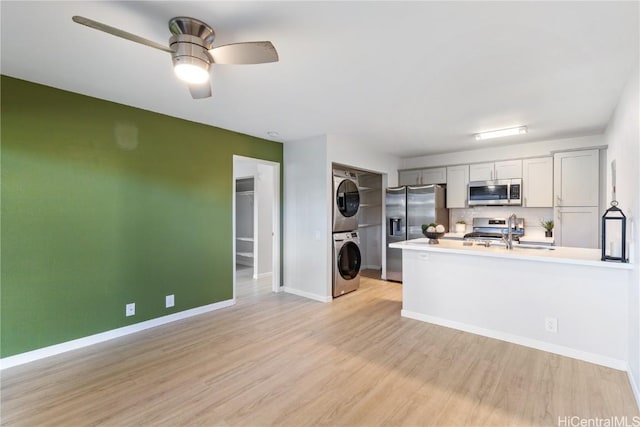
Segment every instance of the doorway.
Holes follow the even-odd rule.
[[[233,155],[233,162],[233,239],[233,263],[234,267],[233,286],[233,300],[282,290],[280,284],[280,163]]]

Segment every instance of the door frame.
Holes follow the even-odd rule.
[[[236,199],[235,195],[236,191],[236,178],[235,174],[237,161],[251,162],[257,165],[267,166],[271,168],[273,179],[272,185],[273,195],[272,216],[273,214],[272,259],[272,292],[282,292],[280,267],[281,263],[281,220],[280,213],[281,207],[280,174],[281,164],[277,162],[237,155],[233,155],[232,182],[233,189],[232,192],[232,230],[233,238],[232,243],[233,275],[233,299],[235,302],[236,296]],[[257,177],[254,177],[254,193],[256,190]],[[260,230],[254,230],[255,233]]]

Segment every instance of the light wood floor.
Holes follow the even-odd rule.
[[[238,305],[26,365],[2,371],[2,424],[32,426],[128,425],[289,426],[323,425],[338,426],[449,426],[558,425],[558,417],[604,418],[639,415],[625,373],[531,349],[401,317],[401,285],[366,277],[359,290],[324,304],[287,294],[270,294],[268,283],[247,280],[238,286]]]

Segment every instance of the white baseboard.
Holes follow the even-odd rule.
[[[262,273],[254,275],[254,279],[260,279],[267,278],[272,276],[272,272],[265,272],[267,273]]]
[[[628,371],[628,363],[625,361],[598,354],[583,351],[572,348],[520,336],[489,329],[482,328],[477,326],[414,312],[402,309],[401,316],[463,331],[521,345],[564,356],[580,360],[623,371]]]
[[[292,294],[310,299],[324,303],[332,301],[332,296],[324,296],[304,291],[284,286],[283,288],[284,292]]]
[[[208,312],[231,306],[235,304],[235,299],[231,299],[179,312],[145,321],[131,325],[84,337],[70,341],[7,357],[0,359],[0,370],[20,365],[55,355],[81,348],[155,327]]]
[[[636,400],[636,404],[640,410],[640,390],[630,369],[628,369],[627,372],[632,391]]]
[[[383,268],[379,265],[362,265],[361,268],[361,270],[366,270],[364,269],[371,270],[380,270]]]

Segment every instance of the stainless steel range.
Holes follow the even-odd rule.
[[[464,239],[467,240],[477,240],[481,241],[494,240],[502,240],[508,234],[509,228],[508,226],[509,220],[508,218],[473,218],[473,232],[465,234]],[[512,234],[515,240],[517,240],[525,234],[524,222],[524,218],[516,218],[512,223]]]

